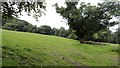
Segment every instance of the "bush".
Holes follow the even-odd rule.
[[[116,47],[117,48],[114,48],[110,51],[114,52],[118,52],[120,55],[120,49]]]
[[[3,27],[3,29],[14,30],[15,30],[15,25],[11,23],[6,23]]]

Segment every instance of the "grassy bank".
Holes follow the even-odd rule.
[[[118,52],[116,52],[118,45],[112,44],[108,46],[93,45],[85,44],[80,44],[79,41],[74,40],[70,39],[53,36],[37,34],[32,33],[18,32],[14,31],[2,30],[3,36],[2,34],[3,55],[2,54],[3,62],[3,66],[21,66],[19,65],[31,66],[35,65],[36,66],[49,66],[47,65],[52,66],[117,66],[118,64]]]

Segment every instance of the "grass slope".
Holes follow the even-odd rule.
[[[36,66],[47,66],[45,65],[54,66],[117,66],[118,64],[118,53],[116,52],[112,52],[112,50],[117,49],[118,45],[102,46],[97,45],[79,44],[79,41],[74,40],[70,39],[53,36],[44,35],[31,33],[19,32],[4,30],[2,30],[3,36],[2,34],[3,52],[3,56],[2,54],[3,62],[3,66],[21,66],[19,65],[31,66],[35,65]]]

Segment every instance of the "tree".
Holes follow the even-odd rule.
[[[3,29],[15,30],[16,31],[30,32],[32,31],[28,29],[34,29],[35,27],[31,24],[23,20],[15,19],[17,18],[12,17],[12,19],[8,19],[4,25],[3,24]],[[37,27],[36,26],[36,28],[37,28]]]
[[[109,42],[109,38],[111,37],[111,32],[107,30],[103,30],[101,31],[100,31],[96,34],[98,34],[98,41],[103,42]]]
[[[112,34],[112,36],[110,40],[110,42],[115,43],[116,43],[120,44],[120,28],[118,28],[116,32]]]
[[[68,38],[73,39],[77,39],[77,35],[76,37],[75,32],[76,31],[72,30],[68,37]]]
[[[19,20],[15,22],[16,26],[16,30],[19,31],[23,31],[23,27],[29,24],[28,22],[21,20]]]
[[[118,41],[117,39],[119,45],[120,43],[120,29],[119,27],[117,33],[118,31],[118,38],[117,36]]]
[[[55,36],[59,36],[59,31],[60,33],[59,29],[54,28],[54,32],[55,30],[54,34]]]
[[[78,8],[75,6],[79,3],[77,2],[66,2],[67,7],[66,8],[64,7],[58,7],[57,3],[56,5],[55,3],[56,12],[61,14],[61,16],[64,16],[62,17],[68,20],[68,24],[70,27],[71,28],[74,30],[75,30],[76,35],[78,36],[81,43],[85,43],[85,39],[100,31],[100,30],[104,30],[105,29],[109,27],[107,26],[112,26],[118,23],[119,22],[112,21],[114,22],[109,22],[110,18],[111,20],[113,16],[117,16],[119,13],[120,15],[119,11],[120,13],[120,8],[117,6],[120,6],[119,3],[115,2],[103,3],[98,3],[98,5],[96,6],[92,6],[90,3],[86,4],[83,2],[81,3],[79,8]]]
[[[32,31],[33,33],[37,33],[38,31],[36,24],[35,27],[33,24]]]
[[[58,35],[58,36],[63,37],[65,37],[65,29],[66,28],[62,27],[58,30],[60,31]]]
[[[96,34],[93,34],[93,36],[87,38],[88,41],[94,41],[98,42],[98,37],[99,39],[98,33],[94,33]]]
[[[51,27],[46,25],[42,25],[44,26],[40,26],[39,29],[38,27],[39,33],[49,35],[51,34]]]
[[[10,1],[6,2],[8,1],[3,1],[5,2],[1,2],[1,9],[0,13],[2,14],[2,24],[4,25],[8,17],[9,18],[10,18],[14,16],[19,17],[17,16],[22,14],[21,13],[23,10],[28,13],[28,14],[30,17],[32,10],[34,14],[34,18],[36,18],[36,19],[42,15],[42,13],[45,13],[40,9],[45,9],[46,5],[45,7],[44,2],[40,2],[28,1],[22,2],[16,1],[12,2],[14,1],[8,2]]]
[[[6,23],[2,28],[9,30],[15,30],[14,25],[15,24],[10,23]]]

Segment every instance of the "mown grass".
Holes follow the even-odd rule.
[[[2,30],[2,39],[3,51],[2,49],[3,55],[2,54],[3,62],[3,66],[118,66],[118,52],[114,50],[118,49],[118,45],[112,44],[108,46],[93,45],[85,44],[80,44],[79,41],[74,40],[70,39],[53,36],[44,35],[31,33],[19,32],[4,30]]]

